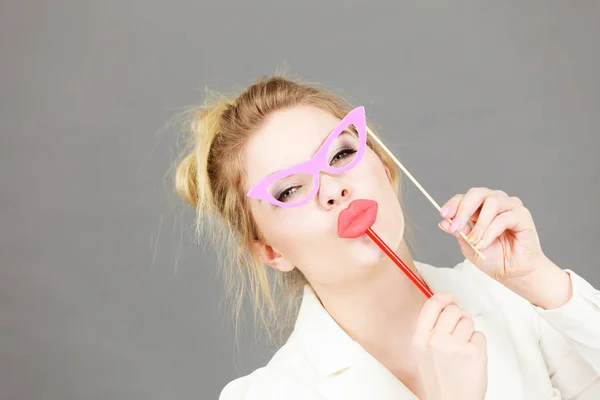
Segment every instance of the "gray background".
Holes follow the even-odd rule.
[[[215,399],[225,383],[264,364],[271,355],[254,341],[252,326],[244,327],[240,352],[234,351],[233,334],[221,308],[221,287],[214,256],[193,243],[193,217],[175,197],[164,175],[177,157],[176,128],[162,129],[183,107],[201,102],[204,86],[227,92],[284,66],[303,79],[321,82],[347,94],[358,105],[365,105],[370,119],[394,152],[440,204],[473,186],[500,188],[523,199],[534,215],[546,253],[560,266],[572,269],[600,288],[600,270],[597,265],[599,192],[597,179],[600,119],[600,2],[560,1],[445,2],[440,5],[404,1],[370,2],[284,2],[122,1],[2,1],[0,8],[0,180],[0,398],[5,399]],[[407,180],[407,210],[417,236],[416,260],[449,267],[462,259],[456,240],[437,229],[438,213]]]

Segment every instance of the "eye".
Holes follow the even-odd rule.
[[[295,195],[299,191],[302,189],[303,185],[295,185],[287,188],[278,193],[275,197],[279,202],[285,202]],[[341,162],[349,158],[351,159],[351,155],[355,154],[358,151],[354,149],[349,147],[339,150],[335,155],[330,162],[330,166],[331,165]]]
[[[343,149],[336,154],[332,159],[332,160],[330,164],[331,165],[341,160],[342,160],[352,154],[356,153],[356,149],[346,148],[348,149]]]
[[[295,193],[295,191],[301,186],[296,186],[285,189],[284,191],[283,191],[276,197],[278,201],[282,202],[286,202],[286,199]]]

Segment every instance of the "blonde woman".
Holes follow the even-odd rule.
[[[224,252],[233,258],[223,265],[237,310],[247,294],[266,333],[273,338],[292,319],[291,332],[268,364],[227,384],[221,393],[221,400],[315,399],[461,399],[600,399],[600,292],[573,271],[552,262],[542,250],[532,216],[521,200],[500,190],[476,187],[445,202],[440,217],[440,228],[455,237],[466,260],[452,268],[439,268],[413,260],[406,239],[405,221],[399,190],[399,175],[392,160],[365,135],[365,108],[352,106],[337,95],[313,85],[277,76],[261,79],[234,98],[213,100],[193,113],[190,121],[191,147],[177,167],[176,188],[179,194],[197,210],[199,230],[210,226],[204,222],[217,222],[225,234],[206,233],[231,245]],[[378,213],[373,228],[436,295],[428,299],[368,237],[340,238],[337,231],[338,214],[357,198],[377,201]],[[486,257],[481,259],[458,233],[463,232]]]

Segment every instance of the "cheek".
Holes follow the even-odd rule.
[[[298,210],[286,210],[286,215],[274,219],[268,224],[269,234],[274,244],[278,244],[280,251],[290,258],[296,258],[301,257],[307,253],[306,249],[314,249],[322,242],[324,237],[331,234],[331,227],[326,225],[326,218],[320,213],[315,210],[306,209]]]
[[[387,186],[391,186],[391,184],[384,165],[375,153],[371,151],[365,153],[363,160],[354,168],[356,176],[352,177],[362,184],[366,185],[371,189],[384,190]]]
[[[365,156],[363,179],[361,181],[368,185],[366,191],[379,199],[379,215],[374,226],[380,236],[392,246],[399,244],[404,234],[404,217],[402,208],[397,194],[393,186],[384,164],[374,152],[369,151]]]

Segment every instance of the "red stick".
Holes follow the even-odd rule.
[[[366,232],[366,233],[398,266],[429,299],[433,294],[427,286],[395,253],[370,227]]]

